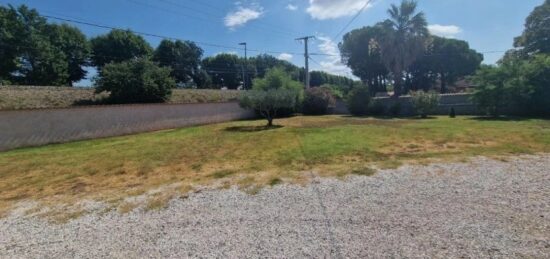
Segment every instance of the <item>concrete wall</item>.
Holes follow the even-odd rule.
[[[437,108],[433,115],[449,115],[451,108],[454,108],[457,115],[481,115],[483,111],[480,111],[475,103],[471,101],[471,94],[445,94],[440,96],[440,103]],[[403,96],[399,98],[400,108],[400,115],[405,116],[409,116],[415,114],[411,99],[413,99],[409,96]],[[374,98],[385,106],[387,110],[394,105],[396,101],[390,97],[385,97],[381,98]]]
[[[114,136],[197,125],[252,118],[256,117],[254,113],[240,108],[238,103],[232,102],[228,103],[188,104],[153,104],[131,105],[95,106],[61,109],[48,109],[5,111],[0,111],[0,151],[23,147],[65,142],[80,140]]]

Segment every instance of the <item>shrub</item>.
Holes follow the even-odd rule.
[[[350,91],[350,92],[347,99],[347,105],[349,110],[351,114],[355,115],[359,115],[359,116],[368,114],[368,109],[371,98],[370,94],[367,88],[365,87],[357,87]]]
[[[252,90],[245,93],[239,98],[239,103],[242,108],[249,109],[256,111],[268,121],[267,126],[273,126],[273,119],[277,117],[279,110],[290,109],[296,106],[296,102],[298,93],[296,90],[278,89],[271,89],[266,91],[258,90]]]
[[[375,101],[370,102],[368,109],[368,114],[375,116],[379,116],[384,114],[385,110],[385,106],[379,101],[373,100]]]
[[[416,113],[420,115],[423,118],[425,118],[436,109],[439,103],[440,98],[437,92],[432,91],[428,92],[421,91],[411,92],[413,107]]]
[[[508,64],[504,64],[499,67],[489,66],[485,66],[478,70],[472,78],[473,82],[478,85],[472,97],[477,106],[491,116],[498,116],[502,113],[502,108],[512,105],[513,101],[512,86],[507,82],[507,79],[511,78],[517,73],[518,69],[516,65]]]
[[[99,79],[96,82],[96,93],[100,93],[105,91],[110,93],[109,101],[113,103],[146,103],[163,102],[167,100],[171,94],[171,90],[176,85],[174,79],[170,77],[170,68],[161,68],[153,62],[145,59],[139,59],[120,63],[111,63],[106,65],[101,71]]]
[[[297,93],[294,107],[290,107],[279,110],[277,116],[289,116],[298,111],[302,108],[303,98],[304,98],[303,91],[303,85],[299,82],[292,80],[292,78],[284,69],[279,67],[276,67],[268,70],[263,78],[258,78],[253,80],[253,90],[259,90],[264,91],[280,89],[288,90],[292,90]]]
[[[310,88],[305,91],[305,95],[303,103],[303,113],[309,115],[323,115],[328,113],[330,108],[335,107],[336,101],[332,94],[330,90],[325,88],[316,87],[314,88]]]
[[[334,97],[340,99],[344,99],[345,95],[341,88],[335,85],[325,84],[321,86],[321,88],[328,89]]]
[[[402,108],[400,103],[399,100],[393,100],[393,102],[391,106],[389,108],[390,115],[395,116],[399,116],[401,113]]]
[[[454,107],[451,107],[449,117],[452,118],[456,118],[456,113]]]

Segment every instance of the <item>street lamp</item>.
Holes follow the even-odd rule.
[[[244,52],[245,56],[244,65],[242,65],[243,83],[243,89],[245,90],[247,89],[246,85],[247,81],[247,73],[245,73],[245,69],[247,69],[247,43],[245,42],[239,43],[240,46],[244,46]]]

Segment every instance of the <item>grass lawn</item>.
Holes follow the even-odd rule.
[[[458,161],[479,155],[504,157],[508,155],[542,152],[550,152],[550,121],[533,119],[519,120],[482,120],[466,117],[453,119],[442,117],[423,120],[411,119],[380,119],[339,116],[297,117],[274,121],[281,127],[270,129],[262,128],[266,121],[243,121],[142,134],[137,135],[23,149],[0,153],[0,212],[7,212],[16,202],[24,200],[35,200],[49,205],[62,204],[73,204],[82,199],[95,199],[109,202],[123,211],[131,209],[135,204],[129,204],[123,198],[141,194],[165,185],[162,192],[155,193],[148,202],[151,208],[163,206],[164,202],[175,195],[185,194],[198,186],[211,185],[220,187],[239,186],[248,191],[254,191],[261,187],[286,182],[301,184],[308,181],[312,170],[320,175],[340,177],[349,174],[371,174],[374,168],[396,167],[404,163],[423,163],[442,160]]]

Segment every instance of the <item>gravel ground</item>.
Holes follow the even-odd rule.
[[[50,224],[35,218],[12,216],[0,220],[0,258],[87,258],[108,257],[123,258],[146,257],[198,257],[245,258],[270,257],[291,258],[300,257],[359,258],[398,257],[436,257],[441,258],[474,257],[508,258],[512,257],[547,258],[550,254],[550,155],[536,155],[512,159],[506,162],[478,158],[466,163],[438,164],[427,166],[408,166],[395,170],[382,171],[371,177],[349,177],[345,181],[316,178],[313,184],[305,187],[284,185],[266,189],[256,195],[251,196],[235,190],[210,191],[194,194],[186,199],[174,199],[166,210],[147,212],[139,209],[124,215],[113,212],[105,214],[90,214],[62,225]]]

